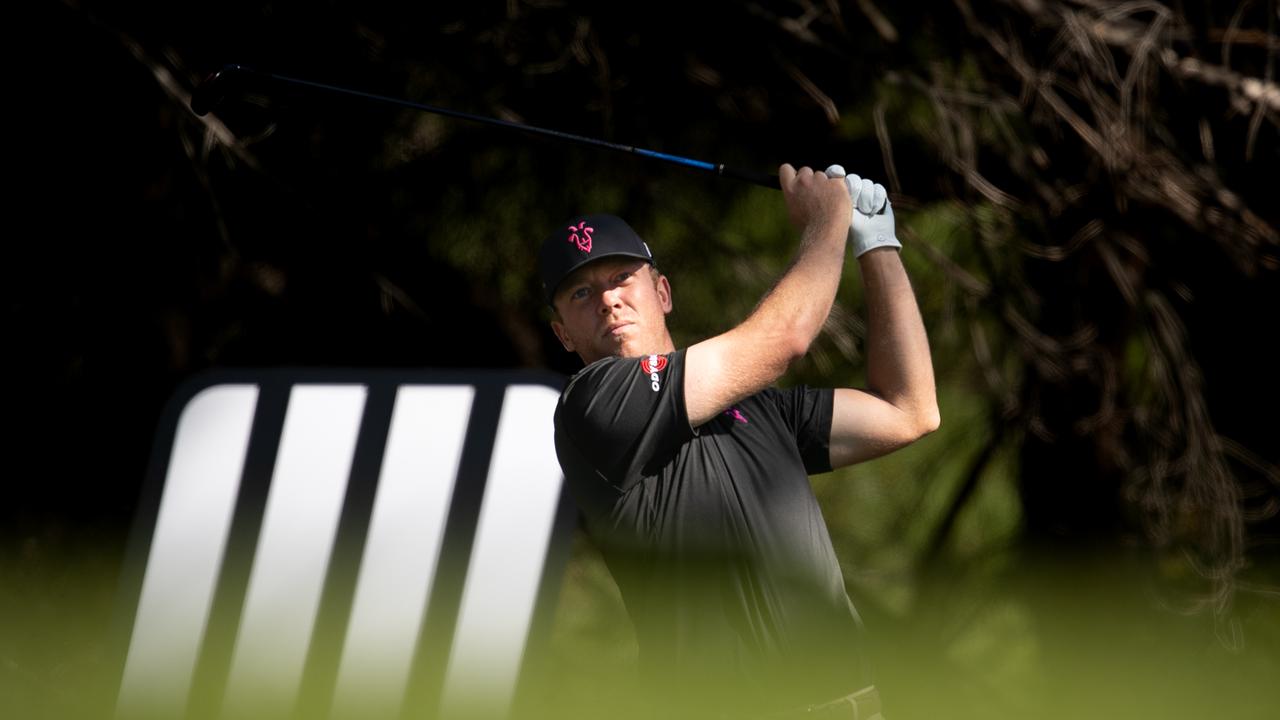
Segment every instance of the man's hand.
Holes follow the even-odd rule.
[[[846,223],[851,213],[851,197],[842,183],[831,182],[831,176],[818,173],[807,167],[796,170],[788,163],[780,167],[779,178],[790,220],[795,227],[803,233],[812,224],[817,223],[821,226]]]
[[[902,248],[896,237],[893,210],[883,186],[855,175],[847,175],[841,165],[831,165],[824,173],[831,178],[843,178],[853,206],[849,236],[849,242],[856,258],[870,250],[879,247]]]

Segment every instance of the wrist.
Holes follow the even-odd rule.
[[[860,257],[870,251],[879,248],[892,248],[899,251],[902,245],[896,237],[896,225],[892,205],[886,198],[881,206],[872,211],[871,207],[864,211],[855,208],[852,213],[850,240],[851,249],[855,257]],[[866,214],[871,211],[875,214]]]
[[[842,247],[847,245],[848,231],[848,226],[843,218],[823,217],[814,219],[804,227],[801,233],[801,245],[805,246],[820,245],[837,245]]]
[[[848,238],[848,245],[854,257],[860,259],[872,251],[883,249],[901,250],[901,244],[892,233],[876,233],[870,234],[858,232],[851,227]]]
[[[873,263],[885,261],[889,261],[900,255],[900,247],[896,247],[889,245],[884,245],[871,248],[864,251],[864,252],[856,258],[863,264]]]

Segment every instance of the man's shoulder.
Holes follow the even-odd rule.
[[[630,357],[610,356],[598,359],[577,372],[568,381],[562,394],[562,401],[585,390],[589,392],[604,385],[622,382],[628,383],[638,380],[645,380],[652,373],[662,373],[684,350],[677,350],[670,353]]]
[[[576,382],[581,378],[588,378],[596,376],[609,370],[630,359],[617,356],[607,356],[594,361],[575,373],[570,379],[570,383]]]
[[[629,379],[625,374],[627,369],[637,359],[611,356],[594,361],[570,377],[561,393],[557,408],[555,420],[557,428],[566,417],[579,418],[589,414],[591,406],[596,405],[598,397],[612,397],[625,392],[625,386]]]
[[[562,402],[577,391],[579,392],[605,380],[615,373],[628,358],[610,356],[595,361],[573,374],[569,379],[561,395]]]

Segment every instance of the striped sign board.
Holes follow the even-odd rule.
[[[562,379],[546,373],[280,370],[211,373],[184,387],[172,400],[158,431],[148,485],[131,544],[122,635],[124,659],[116,710],[118,718],[397,717],[411,709],[413,715],[504,717],[518,694],[526,652],[544,630],[565,561],[574,518],[554,451],[552,419]]]

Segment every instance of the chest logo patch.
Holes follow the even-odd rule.
[[[654,392],[660,391],[660,377],[658,373],[665,369],[668,363],[667,357],[653,354],[645,358],[641,358],[640,365],[644,374],[648,375],[651,382],[651,387]]]

